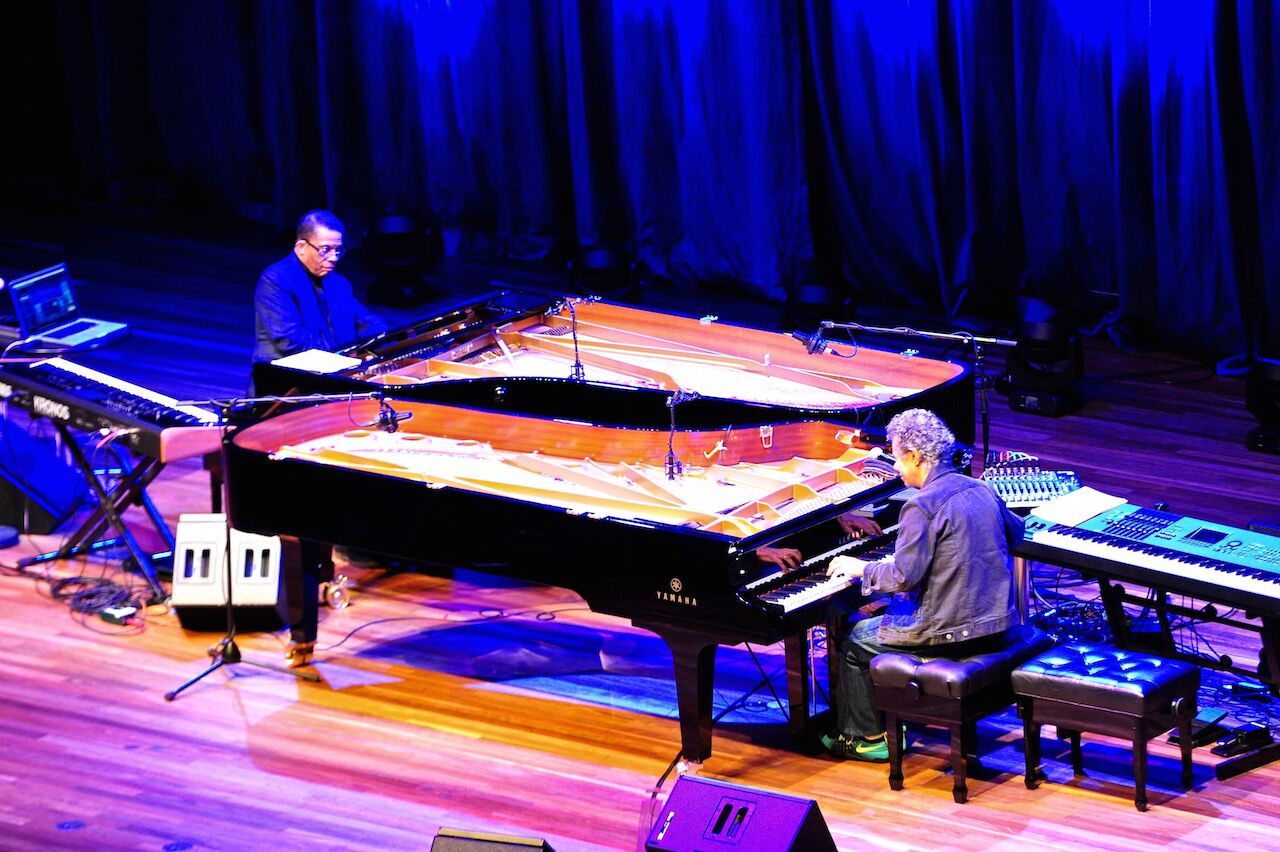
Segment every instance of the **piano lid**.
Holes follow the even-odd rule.
[[[761,405],[836,412],[871,406],[910,396],[963,374],[964,366],[917,356],[908,360],[895,353],[866,348],[851,359],[811,355],[792,337],[779,333],[590,300],[562,300],[546,312],[498,324],[455,345],[397,361],[357,375],[370,381],[395,387],[472,378],[569,378],[579,366],[582,380],[674,392],[678,390]]]
[[[668,420],[667,402],[677,390],[690,399],[680,407],[678,421],[688,426],[713,426],[825,417],[862,419],[915,406],[931,407],[947,420],[963,441],[971,439],[973,405],[970,373],[966,364],[862,346],[852,359],[808,354],[804,345],[786,334],[721,322],[713,317],[696,318],[586,299],[566,299],[532,308],[527,297],[515,301],[495,293],[377,337],[351,350],[365,359],[361,365],[334,376],[316,377],[267,365],[254,367],[258,389],[279,393],[293,386],[311,392],[352,386],[393,389],[397,395],[428,401],[607,423],[660,427]]]

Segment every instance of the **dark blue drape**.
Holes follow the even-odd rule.
[[[198,203],[284,224],[314,205],[335,207],[356,225],[385,209],[416,213],[469,236],[463,248],[529,258],[594,245],[624,251],[671,279],[713,281],[777,300],[799,284],[836,284],[857,300],[890,299],[959,320],[970,315],[1007,319],[1014,295],[1032,294],[1074,311],[1078,322],[1151,330],[1168,343],[1207,353],[1280,352],[1280,181],[1274,148],[1280,127],[1280,37],[1272,3],[1253,0],[562,0],[329,0],[195,3],[63,1],[44,27],[14,41],[16,54],[65,73],[32,80],[19,101],[74,137],[73,145],[31,144],[2,171],[57,177],[94,197],[139,203]]]

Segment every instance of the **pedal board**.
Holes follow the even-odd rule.
[[[1218,745],[1211,749],[1211,753],[1221,757],[1232,757],[1274,743],[1269,727],[1252,724],[1245,724],[1231,732],[1229,736],[1220,740]]]

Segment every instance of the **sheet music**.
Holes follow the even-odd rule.
[[[1127,502],[1124,498],[1104,493],[1090,487],[1085,486],[1057,498],[1035,509],[1032,514],[1050,523],[1071,527],[1075,527],[1095,516],[1123,505]]]
[[[274,360],[272,364],[288,368],[306,370],[314,373],[329,374],[357,366],[362,363],[360,359],[345,356],[319,349],[310,349]]]

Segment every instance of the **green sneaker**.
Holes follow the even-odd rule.
[[[887,741],[884,737],[874,740],[842,734],[831,733],[822,736],[821,743],[827,751],[837,757],[876,763],[887,763],[889,759]]]

